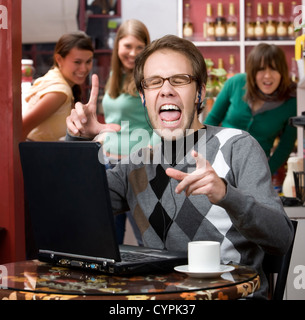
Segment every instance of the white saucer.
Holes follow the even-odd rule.
[[[179,272],[185,273],[189,276],[195,278],[213,278],[218,277],[222,274],[226,272],[229,272],[235,269],[235,267],[230,265],[220,265],[220,267],[218,270],[212,271],[204,271],[200,272],[190,271],[189,272],[188,265],[184,265],[180,266],[176,266],[174,269]]]

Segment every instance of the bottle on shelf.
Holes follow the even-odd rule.
[[[212,16],[212,8],[211,3],[207,3],[206,10],[206,18],[204,23],[203,26],[204,33],[203,36],[206,41],[214,41],[215,39],[215,27],[214,20]]]
[[[207,80],[206,87],[205,104],[205,108],[204,110],[205,116],[210,112],[213,106],[215,97],[214,86],[214,77],[212,74],[212,72],[214,64],[211,58],[206,58],[205,61],[207,69]]]
[[[227,79],[228,79],[232,77],[236,74],[235,63],[235,58],[233,54],[230,54],[229,63],[229,67],[227,71],[227,77],[226,75]]]
[[[285,16],[284,2],[279,2],[279,12],[277,28],[277,39],[280,40],[287,40],[288,38],[288,27],[287,22]]]
[[[114,20],[109,20],[108,23],[108,28],[107,45],[108,49],[112,49],[111,50],[114,48],[114,44],[116,35],[117,22]]]
[[[284,196],[289,197],[296,197],[295,183],[294,180],[293,172],[298,172],[303,171],[303,159],[299,157],[295,157],[293,156],[288,159],[287,164],[287,171],[286,176],[283,182],[282,193],[283,191]]]
[[[223,13],[223,7],[222,3],[218,3],[217,6],[217,16],[215,20],[215,40],[218,41],[222,41],[227,40],[226,35],[226,20]]]
[[[227,20],[226,29],[227,35],[227,39],[230,41],[234,41],[238,40],[238,25],[237,21],[238,21],[237,17],[235,14],[235,10],[234,3],[229,3],[229,14]]]
[[[33,60],[31,59],[22,59],[21,62],[22,81],[22,83],[26,82],[32,84],[33,78],[33,77],[35,70],[33,66]]]
[[[33,60],[31,59],[22,59],[21,62],[21,72],[22,76],[21,81],[21,94],[22,110],[22,114],[26,113],[28,107],[28,103],[25,101],[25,97],[26,97],[28,92],[31,87],[33,80],[33,76],[35,72],[35,68],[33,66]]]
[[[258,3],[257,6],[257,12],[254,29],[254,36],[255,40],[264,40],[265,36],[265,22],[263,18],[263,10],[262,3]]]
[[[224,70],[224,66],[223,59],[222,58],[218,58],[218,64],[217,77],[218,79],[219,93],[223,87],[224,84],[227,79],[227,73],[225,69]]]
[[[253,20],[252,13],[252,4],[249,2],[246,3],[245,18],[245,39],[248,40],[253,40],[254,38],[254,26],[255,24]]]
[[[295,12],[295,7],[296,9],[297,4],[294,0],[291,4],[291,12],[288,24],[288,37],[290,40],[294,40],[299,36],[302,34],[302,30],[296,31],[295,30],[295,23],[300,23],[297,18],[300,14],[299,12]],[[297,19],[296,21],[294,20]]]
[[[276,33],[277,31],[277,24],[274,15],[273,2],[268,2],[268,11],[265,27],[265,35],[267,40],[275,40],[277,35]]]
[[[184,13],[183,30],[183,37],[186,38],[192,38],[193,36],[194,29],[193,27],[193,23],[191,22],[190,15],[190,4],[188,3],[186,3],[184,9]]]
[[[290,76],[290,80],[291,78],[292,82],[297,83],[299,82],[299,78],[298,69],[296,61],[294,57],[293,56],[291,61]]]

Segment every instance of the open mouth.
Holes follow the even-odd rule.
[[[160,109],[159,114],[161,121],[166,125],[172,126],[177,124],[181,118],[181,112],[180,108],[175,105],[163,105]]]
[[[272,82],[267,81],[269,82],[266,81],[262,83],[266,86],[271,86],[272,84]]]

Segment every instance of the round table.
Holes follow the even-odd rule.
[[[166,274],[158,274],[123,276],[117,276],[53,266],[36,260],[26,261],[6,264],[1,266],[0,273],[0,300],[125,300],[167,300],[171,299],[178,300],[228,300],[244,298],[259,289],[260,279],[256,271],[250,267],[239,265],[234,265],[234,270],[213,278],[192,278],[183,273],[174,271]]]

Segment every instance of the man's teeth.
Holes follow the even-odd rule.
[[[173,105],[163,105],[160,110],[160,111],[164,111],[173,110],[180,111],[180,110],[177,106]]]
[[[170,121],[162,120],[162,122],[164,122],[166,124],[173,124],[179,121],[180,120],[176,120]]]

